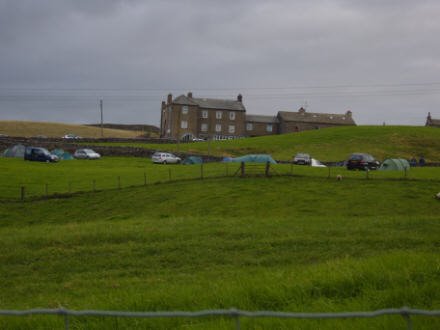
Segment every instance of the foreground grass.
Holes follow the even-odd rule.
[[[149,144],[117,143],[112,145],[127,145],[141,147],[154,150],[160,150],[177,151],[198,154],[209,154],[217,156],[238,156],[251,153],[268,153],[278,160],[291,160],[294,155],[299,152],[305,152],[322,161],[338,161],[345,160],[352,152],[366,152],[371,154],[381,161],[387,158],[401,158],[410,159],[424,154],[427,161],[440,161],[440,129],[432,127],[398,126],[358,126],[354,127],[340,127],[289,134],[224,141],[171,144]]]
[[[352,311],[407,306],[430,309],[440,309],[439,204],[432,196],[438,189],[438,182],[430,180],[347,180],[339,181],[307,177],[286,177],[267,179],[244,179],[232,178],[167,184],[79,195],[69,199],[0,203],[0,236],[2,243],[0,262],[0,308],[64,307],[77,309],[154,310],[192,310],[234,307],[247,310],[322,311]],[[116,328],[139,329],[152,328],[231,329],[234,323],[226,319],[164,320],[123,320],[95,318],[76,318],[72,325],[74,329]],[[402,329],[405,323],[398,317],[386,317],[372,320],[290,321],[275,319],[243,320],[243,328],[317,329],[356,328],[364,329],[379,328]],[[0,318],[0,328],[26,329],[62,327],[62,321],[54,317],[33,317],[29,318]],[[438,319],[414,318],[414,329],[437,329],[440,324]]]

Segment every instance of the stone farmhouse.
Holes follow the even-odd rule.
[[[438,127],[440,127],[440,119],[432,119],[431,114],[429,111],[427,118],[425,126]]]
[[[181,95],[173,99],[172,94],[167,95],[167,101],[162,101],[161,114],[160,136],[163,137],[188,141],[195,139],[212,139],[216,140],[289,133],[337,126],[356,125],[352,117],[351,111],[341,114],[310,113],[301,107],[297,112],[279,111],[276,116],[270,116],[246,114],[246,109],[243,103],[243,98],[240,93],[235,100],[204,98],[195,98],[191,92],[186,95]]]

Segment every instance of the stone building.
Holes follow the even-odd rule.
[[[161,137],[165,137],[187,141],[197,138],[206,139],[226,139],[246,136],[244,131],[246,110],[243,104],[241,94],[238,95],[236,100],[215,99],[207,98],[194,98],[191,92],[186,95],[181,95],[173,99],[171,94],[168,95],[167,102],[163,101],[161,108]]]
[[[337,126],[356,125],[352,117],[352,112],[348,111],[344,114],[310,113],[301,107],[297,112],[285,111],[279,111],[276,116],[270,116],[246,114],[246,109],[243,103],[242,94],[238,95],[236,100],[225,99],[197,98],[196,99],[191,92],[186,95],[181,95],[173,99],[172,94],[168,94],[167,101],[162,101],[161,112],[161,124],[160,133],[161,137],[190,141],[196,139],[227,139],[247,137],[291,133],[307,130],[318,129]]]
[[[427,118],[425,126],[438,127],[440,127],[440,119],[434,119],[431,117],[431,113],[429,111]]]
[[[279,121],[277,116],[252,115],[251,115],[246,115],[246,136],[254,137],[255,136],[261,136],[268,135],[279,134]]]
[[[345,126],[356,125],[352,117],[352,112],[348,111],[344,114],[339,114],[317,113],[307,112],[302,106],[297,112],[279,111],[277,117],[279,121],[279,134],[291,133],[295,132],[339,126]]]

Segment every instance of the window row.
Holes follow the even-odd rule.
[[[201,126],[201,131],[204,132],[208,132],[209,127],[207,123],[202,123]],[[228,133],[233,134],[235,133],[235,125],[228,125]],[[188,127],[188,121],[181,120],[181,125],[180,125],[182,129],[187,129]],[[220,124],[216,124],[215,127],[215,132],[222,132],[222,125]]]
[[[215,111],[216,119],[222,119],[223,117],[223,111]],[[206,119],[209,118],[209,111],[205,110],[203,110],[202,113],[202,118]],[[230,112],[229,113],[229,120],[235,120],[236,116],[236,113],[232,111]]]
[[[247,123],[246,126],[246,130],[248,131],[252,131],[254,129],[253,124],[254,123]],[[266,131],[268,132],[272,132],[273,130],[273,125],[271,124],[267,124],[266,127]]]

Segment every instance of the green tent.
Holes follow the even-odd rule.
[[[6,157],[20,158],[24,158],[25,148],[25,146],[23,145],[15,145],[7,149],[3,152],[3,156]]]
[[[57,155],[60,160],[73,160],[74,158],[70,153],[65,151],[62,149],[55,149],[51,151],[51,154]]]
[[[381,165],[379,169],[380,170],[398,170],[402,171],[407,170],[411,167],[410,166],[409,162],[405,159],[386,159]]]
[[[276,162],[270,155],[264,154],[251,154],[249,155],[242,156],[240,157],[234,158],[230,161],[235,162],[237,162],[242,163],[240,162],[251,163],[266,163],[268,162],[272,164],[276,164]]]
[[[191,156],[189,156],[181,163],[185,165],[195,164],[199,164],[203,163],[203,161],[201,157]]]

